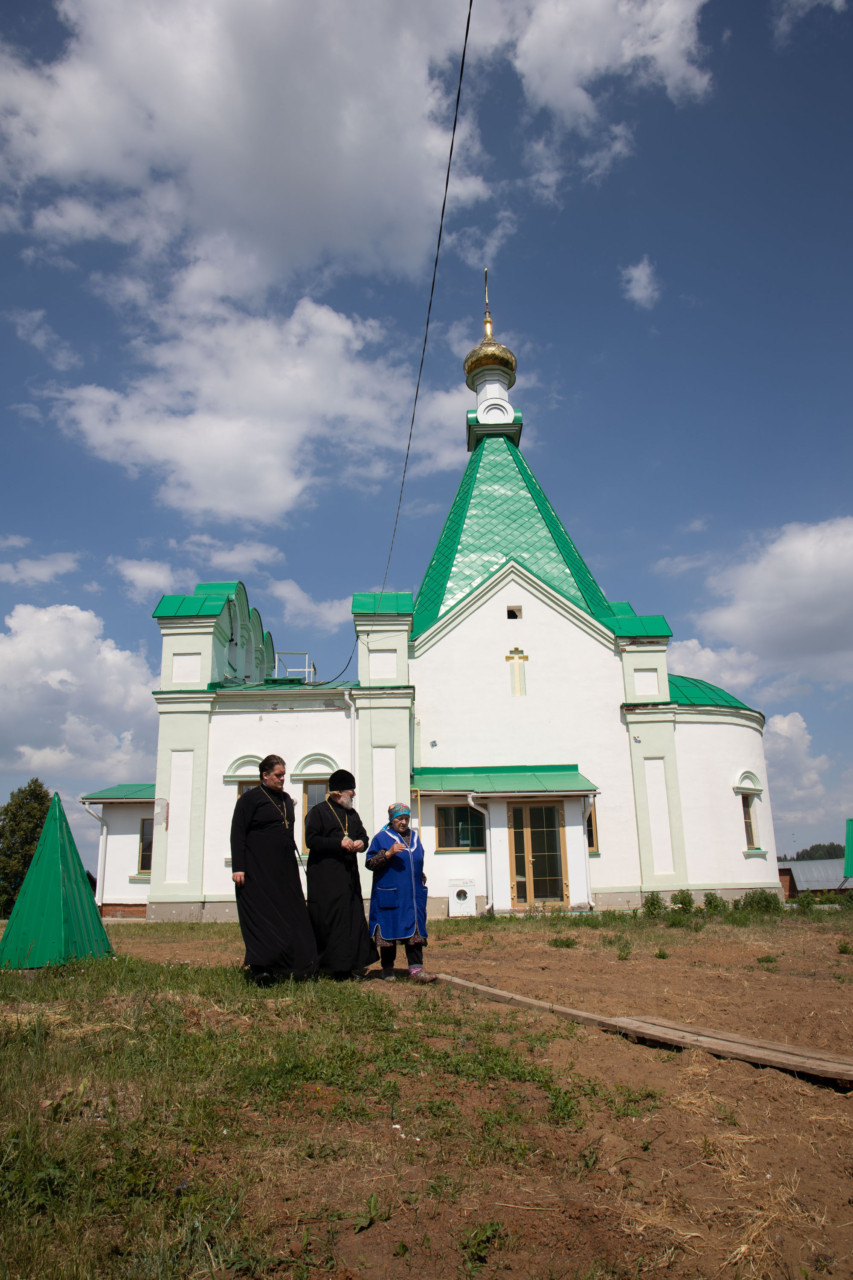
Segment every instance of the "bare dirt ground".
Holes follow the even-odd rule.
[[[535,1012],[513,1010],[441,988],[383,984],[373,978],[361,990],[391,1003],[393,1028],[365,1033],[368,1058],[374,1041],[399,1092],[361,1099],[332,1082],[297,1085],[272,1107],[235,1099],[204,1143],[185,1141],[186,1182],[253,1172],[243,1214],[280,1260],[274,1267],[240,1274],[311,1280],[330,1274],[341,1280],[395,1280],[509,1276],[535,1280],[588,1280],[645,1276],[799,1279],[822,1275],[853,1276],[853,1098],[837,1089],[697,1052],[665,1052]],[[433,929],[427,955],[430,968],[569,1006],[615,1015],[646,1014],[850,1053],[852,957],[837,948],[852,936],[846,921],[826,919],[741,928],[709,923],[700,934],[655,927],[633,929],[628,958],[618,960],[618,929],[570,930],[578,945],[563,950],[548,944],[568,932],[534,922],[464,930],[444,921]],[[170,967],[236,968],[243,958],[237,926],[125,926],[110,930],[116,953]],[[206,1044],[244,1029],[247,1039],[268,1021],[271,1037],[312,1034],[306,1001],[274,990],[254,1007],[234,1009],[214,998],[179,996],[177,973],[170,1017]],[[549,1076],[551,1086],[516,1069],[459,1066],[468,1054],[482,1064],[503,1046]],[[457,1065],[419,1069],[411,1056],[412,1035]],[[129,1007],[111,1011],[117,1028],[136,1026]],[[553,1087],[569,1102],[565,1119],[555,1120]],[[223,1280],[239,1272],[213,1265],[208,1274]],[[26,1016],[20,1003],[9,1016]]]
[[[838,944],[851,936],[843,920],[831,917],[819,923],[793,921],[744,929],[710,922],[701,933],[650,927],[631,935],[632,952],[627,961],[618,960],[615,930],[572,929],[577,947],[559,950],[549,946],[555,930],[526,923],[516,932],[502,926],[488,931],[444,935],[445,921],[434,927],[425,955],[430,969],[540,999],[611,1016],[659,1016],[681,1022],[841,1053],[853,1052],[853,955],[839,955]],[[169,926],[126,925],[112,928],[111,937],[117,952],[161,963],[226,965],[242,963],[243,951],[238,926],[200,926],[197,932],[182,930],[169,935]],[[661,948],[669,954],[667,959],[654,958]]]
[[[545,1131],[523,1087],[501,1093],[500,1105],[516,1115],[514,1132],[527,1146],[523,1158],[470,1169],[449,1149],[435,1148],[435,1124],[428,1105],[422,1114],[423,1138],[433,1153],[426,1167],[400,1155],[418,1136],[417,1106],[405,1122],[407,1138],[390,1123],[331,1123],[322,1097],[316,1099],[317,1143],[355,1143],[363,1188],[386,1197],[393,1188],[398,1207],[390,1219],[361,1234],[342,1228],[335,1249],[356,1277],[440,1276],[459,1268],[453,1250],[469,1228],[498,1220],[505,1235],[483,1250],[490,1274],[573,1277],[582,1274],[799,1277],[823,1274],[853,1276],[853,1104],[849,1095],[781,1073],[696,1053],[663,1052],[541,1014],[511,1015],[487,1002],[453,997],[498,1019],[514,1018],[541,1040],[541,1061],[567,1086],[589,1081],[588,1108],[579,1127]],[[613,1015],[645,1014],[840,1052],[851,1052],[853,958],[837,950],[849,933],[842,922],[826,918],[818,924],[790,920],[745,930],[711,923],[699,934],[656,928],[635,931],[629,958],[618,960],[615,930],[571,930],[578,944],[569,950],[548,946],[556,933],[545,925],[457,934],[436,927],[427,954],[429,968],[558,1003]],[[237,929],[168,940],[128,926],[112,933],[117,951],[169,964],[240,964],[242,953]],[[290,1175],[293,1204],[328,1202],[331,1169],[322,1162],[302,1162]],[[452,1096],[463,1116],[485,1115],[490,1091],[459,1081]],[[270,1158],[270,1195],[262,1211],[277,1213],[282,1239],[293,1236],[292,1209],[275,1195],[275,1158]],[[653,1104],[621,1109],[596,1101],[599,1086],[657,1098]],[[384,988],[404,1018],[413,1016],[417,994],[407,983]],[[346,1195],[351,1176],[335,1164],[336,1194]],[[486,1266],[469,1253],[458,1274],[473,1274]],[[607,1265],[603,1272],[584,1271],[594,1258]],[[436,1180],[448,1189],[435,1201]]]

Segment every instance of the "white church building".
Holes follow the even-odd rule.
[[[154,783],[112,787],[82,799],[102,824],[97,891],[104,915],[147,914],[148,919],[222,920],[236,918],[229,845],[231,813],[242,788],[258,784],[257,763],[270,752],[283,756],[300,826],[308,808],[323,798],[329,773],[347,767],[357,778],[356,806],[370,832],[384,824],[390,802],[409,797],[425,850],[430,915],[555,908],[635,908],[650,891],[716,891],[730,899],[753,887],[780,891],[763,744],[764,716],[713,684],[669,672],[666,649],[673,633],[661,615],[638,615],[628,602],[607,600],[519,450],[523,419],[508,401],[517,368],[514,354],[493,339],[487,312],[485,339],[465,358],[465,376],[478,404],[467,415],[468,464],[416,599],[410,593],[354,594],[352,606],[358,656],[357,679],[318,683],[311,673],[277,677],[275,646],[240,582],[198,584],[193,595],[165,595],[153,612],[162,636],[157,769]],[[367,897],[371,874],[362,872]]]

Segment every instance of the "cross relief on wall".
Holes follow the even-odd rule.
[[[524,663],[528,662],[528,658],[520,648],[515,647],[504,660],[510,664],[511,690],[512,696],[526,696],[526,684]]]

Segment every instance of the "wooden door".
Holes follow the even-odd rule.
[[[563,802],[559,801],[551,804],[508,804],[508,820],[510,849],[512,901],[513,908],[523,910],[539,906],[569,905],[569,891],[565,845],[565,823]]]

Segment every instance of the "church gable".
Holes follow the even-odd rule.
[[[608,603],[515,445],[505,435],[483,438],[472,456],[417,599],[412,635],[421,634],[512,560],[516,562],[577,607],[590,614],[611,613]]]

